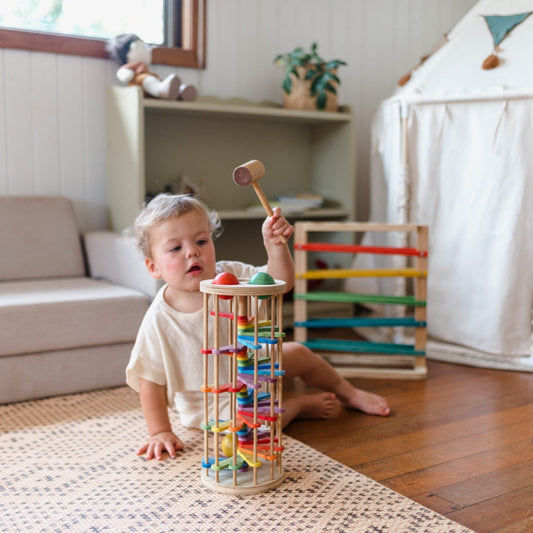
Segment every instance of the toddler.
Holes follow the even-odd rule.
[[[138,450],[138,455],[145,455],[146,459],[161,458],[164,450],[173,458],[185,445],[173,431],[168,417],[168,407],[176,409],[184,426],[200,428],[203,418],[203,368],[200,350],[203,342],[203,295],[199,289],[201,280],[211,279],[221,272],[231,272],[239,278],[249,278],[261,271],[286,282],[288,292],[294,284],[294,265],[288,246],[279,239],[282,234],[288,241],[294,229],[282,215],[279,208],[275,208],[272,216],[267,218],[262,225],[262,236],[267,255],[267,264],[261,268],[235,261],[216,261],[213,239],[218,235],[220,228],[219,218],[200,201],[192,196],[161,194],[152,200],[137,217],[133,229],[137,244],[144,255],[148,272],[154,278],[163,280],[166,284],[159,290],[141,324],[126,372],[127,383],[138,392],[149,435],[148,440]],[[357,409],[369,414],[387,416],[391,411],[383,397],[356,388],[338,374],[326,361],[303,345],[295,342],[283,342],[284,377],[289,378],[300,377],[306,385],[325,391],[319,394],[305,395],[284,400],[283,427],[296,418],[326,418],[332,413],[336,398],[347,408]],[[229,395],[220,395],[221,413],[229,406]],[[227,372],[228,357],[222,357],[221,372]],[[220,331],[221,339],[227,333]]]

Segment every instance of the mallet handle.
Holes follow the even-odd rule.
[[[271,207],[259,183],[257,182],[252,182],[252,185],[256,193],[256,194],[265,210],[268,216],[272,216],[273,212]]]
[[[260,185],[257,181],[253,181],[252,185],[256,193],[256,194],[265,210],[268,216],[272,216],[273,212],[271,207]],[[286,238],[282,235],[278,235],[280,242],[285,243],[287,242]]]

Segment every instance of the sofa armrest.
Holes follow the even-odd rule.
[[[152,299],[162,285],[161,280],[156,280],[150,276],[146,268],[143,256],[131,239],[120,234],[110,231],[94,231],[85,233],[83,237],[90,277],[104,279],[112,283],[140,291]]]

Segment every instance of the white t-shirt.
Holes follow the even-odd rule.
[[[178,411],[181,423],[187,427],[201,427],[204,416],[202,387],[204,383],[203,368],[203,309],[193,313],[182,313],[171,307],[164,299],[165,284],[157,293],[141,324],[126,372],[126,381],[134,390],[139,391],[139,377],[166,387],[168,405]],[[239,278],[249,278],[258,272],[266,272],[266,266],[257,267],[239,262],[219,261],[216,265],[216,273],[231,272]],[[219,375],[221,384],[226,383],[229,376],[229,356],[219,355]],[[229,419],[229,394],[219,394],[219,419]],[[220,321],[220,345],[225,346],[225,339],[230,339],[229,319]],[[220,312],[229,311],[229,301],[220,299]],[[209,383],[213,383],[212,364],[209,364]],[[209,346],[213,347],[212,328],[210,328]],[[208,394],[210,402],[214,401],[214,394]],[[214,417],[211,405],[209,418]]]

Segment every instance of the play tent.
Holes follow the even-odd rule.
[[[430,338],[427,355],[439,359],[488,367],[532,370],[533,244],[533,15],[533,0],[481,0],[447,35],[444,43],[411,73],[409,81],[381,104],[374,117],[371,162],[371,221],[424,223],[429,225],[428,331]],[[485,59],[492,54],[498,58],[500,64],[488,70],[482,68]],[[353,292],[362,292],[355,280],[346,285]],[[355,264],[361,268],[362,257]]]

